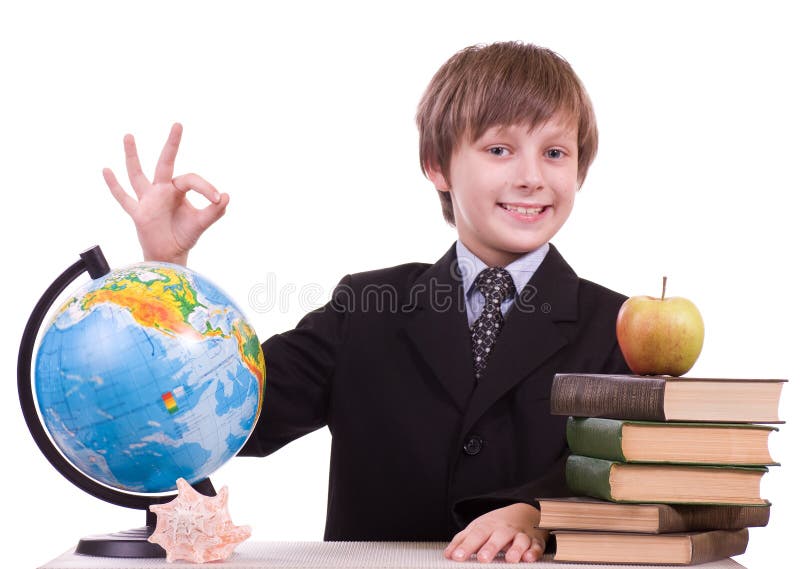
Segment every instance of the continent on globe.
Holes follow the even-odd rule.
[[[144,263],[108,273],[82,287],[58,310],[43,334],[36,357],[34,385],[40,413],[53,442],[76,468],[97,482],[128,492],[156,493],[173,491],[179,478],[194,483],[208,476],[238,452],[253,429],[263,403],[265,365],[260,343],[238,307],[216,285],[187,268],[163,263]]]

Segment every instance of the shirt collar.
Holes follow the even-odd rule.
[[[517,259],[505,267],[512,277],[517,293],[521,291],[539,267],[549,250],[549,242]],[[488,266],[466,247],[461,241],[457,239],[456,248],[458,267],[462,277],[465,294],[469,295],[477,275]]]

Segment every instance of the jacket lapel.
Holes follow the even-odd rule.
[[[480,381],[475,384],[471,352],[471,341],[464,304],[463,287],[457,265],[455,245],[437,262],[419,276],[412,287],[408,305],[410,314],[404,329],[412,349],[424,360],[455,404],[465,415],[463,426],[464,433],[497,401],[567,344],[567,338],[557,323],[577,320],[577,307],[579,278],[551,243],[547,256],[506,315],[504,327],[494,347]]]
[[[463,287],[458,267],[454,244],[441,259],[420,275],[411,288],[411,295],[407,303],[411,308],[405,331],[412,348],[424,360],[455,404],[463,413],[467,407],[474,388],[474,378],[471,353],[471,342],[464,303]]]
[[[490,355],[485,369],[469,402],[463,425],[464,434],[495,402],[538,368],[549,358],[567,344],[567,338],[556,322],[577,321],[578,277],[551,243],[549,252],[539,268],[518,296],[506,315],[504,326]]]

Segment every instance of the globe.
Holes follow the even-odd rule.
[[[52,441],[75,468],[96,482],[126,492],[149,494],[174,491],[178,477],[193,483],[203,480],[237,453],[247,440],[260,413],[264,388],[265,366],[259,340],[236,304],[209,280],[184,267],[160,263],[144,263],[108,272],[72,293],[44,329],[36,355],[33,382],[40,416]]]

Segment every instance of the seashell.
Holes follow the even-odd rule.
[[[251,536],[250,526],[234,526],[227,509],[228,491],[227,487],[222,487],[217,496],[209,497],[197,492],[184,478],[178,478],[177,483],[178,493],[176,498],[165,504],[151,505],[149,509],[156,514],[156,528],[148,540],[161,546],[166,552],[168,561],[185,560],[196,563],[202,563],[227,559],[238,545]]]

